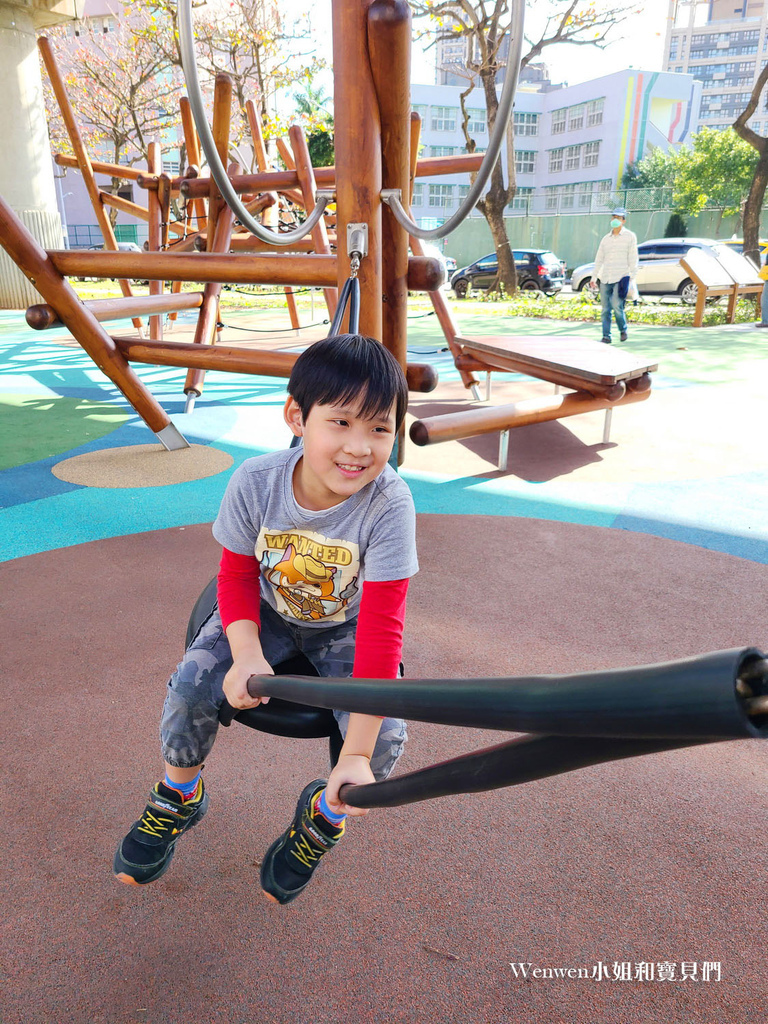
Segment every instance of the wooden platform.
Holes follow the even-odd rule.
[[[619,383],[635,380],[657,369],[659,364],[640,359],[614,346],[575,336],[552,335],[548,336],[485,335],[473,337],[456,337],[463,354],[473,360],[473,368],[477,370],[519,372],[560,385],[601,394]]]

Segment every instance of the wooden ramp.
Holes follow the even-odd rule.
[[[656,364],[600,342],[575,336],[510,336],[484,335],[476,337],[455,337],[461,352],[454,357],[458,369],[469,372],[478,371],[487,373],[486,399],[490,398],[491,372],[517,372],[553,383],[557,387],[570,389],[569,393],[493,407],[469,409],[417,421],[411,426],[410,435],[415,444],[424,445],[500,431],[499,470],[506,469],[509,432],[512,428],[597,410],[605,411],[603,442],[609,441],[612,411],[615,406],[644,400],[649,397],[651,385],[650,373],[658,369]]]

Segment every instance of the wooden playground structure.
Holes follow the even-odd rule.
[[[313,168],[303,131],[295,125],[278,145],[286,170],[271,170],[256,106],[249,100],[246,110],[257,172],[248,174],[229,158],[233,87],[225,74],[215,81],[212,135],[230,184],[249,212],[268,225],[298,219],[314,207],[319,191],[335,201],[335,213],[325,212],[307,234],[285,251],[243,229],[211,176],[201,176],[201,148],[188,98],[181,99],[180,114],[189,166],[179,178],[163,174],[160,144],[151,144],[146,171],[91,160],[83,141],[49,41],[41,38],[39,46],[75,155],[56,155],[57,164],[80,170],[104,239],[104,251],[43,250],[0,196],[0,243],[45,300],[26,311],[29,325],[38,330],[64,325],[169,451],[188,444],[157,400],[130,367],[131,361],[185,367],[188,410],[203,390],[205,370],[288,377],[297,354],[218,344],[219,300],[223,283],[283,286],[292,327],[299,328],[293,287],[322,288],[330,319],[335,314],[340,288],[355,274],[360,286],[360,332],[379,338],[404,367],[410,391],[432,391],[438,379],[431,365],[407,363],[407,293],[428,292],[463,384],[479,398],[477,372],[491,372],[521,372],[569,389],[567,395],[509,406],[466,409],[413,424],[410,438],[421,445],[498,430],[502,439],[503,467],[510,428],[598,409],[606,410],[606,440],[612,408],[649,397],[652,365],[593,341],[563,338],[470,338],[461,335],[442,294],[443,270],[440,261],[426,257],[418,237],[405,230],[382,199],[382,190],[398,190],[407,211],[416,177],[477,172],[484,158],[480,153],[418,160],[420,118],[410,111],[411,10],[405,0],[333,0],[335,167]],[[106,207],[115,208],[147,221],[148,252],[120,252]],[[117,278],[123,298],[81,302],[67,277]],[[163,339],[163,316],[175,317],[183,310],[198,310],[194,341],[185,343]],[[147,194],[146,208],[98,188],[98,172],[132,181]],[[110,336],[101,323],[131,317],[137,337]],[[134,296],[131,281],[149,281],[149,296]],[[182,281],[199,283],[200,290],[181,292]],[[171,217],[174,204],[182,209],[181,220]],[[144,337],[142,317],[149,317],[148,337]]]

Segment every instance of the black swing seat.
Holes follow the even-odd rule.
[[[234,720],[257,730],[274,735],[296,738],[329,738],[332,762],[336,762],[342,741],[332,710],[292,702],[273,697],[267,704],[254,708],[238,711],[225,701],[219,712],[219,723],[227,726]],[[189,647],[201,627],[214,610],[217,598],[217,581],[215,576],[202,591],[193,609],[188,622],[185,647]],[[273,667],[275,675],[289,675],[318,676],[318,672],[304,655],[300,654]]]

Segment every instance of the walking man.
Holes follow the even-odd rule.
[[[602,238],[597,251],[590,285],[594,288],[599,280],[602,309],[602,343],[611,344],[611,331],[612,313],[615,318],[622,342],[627,341],[627,321],[624,308],[630,285],[636,278],[638,266],[637,236],[625,227],[626,211],[623,207],[616,207],[612,212],[611,231]]]

